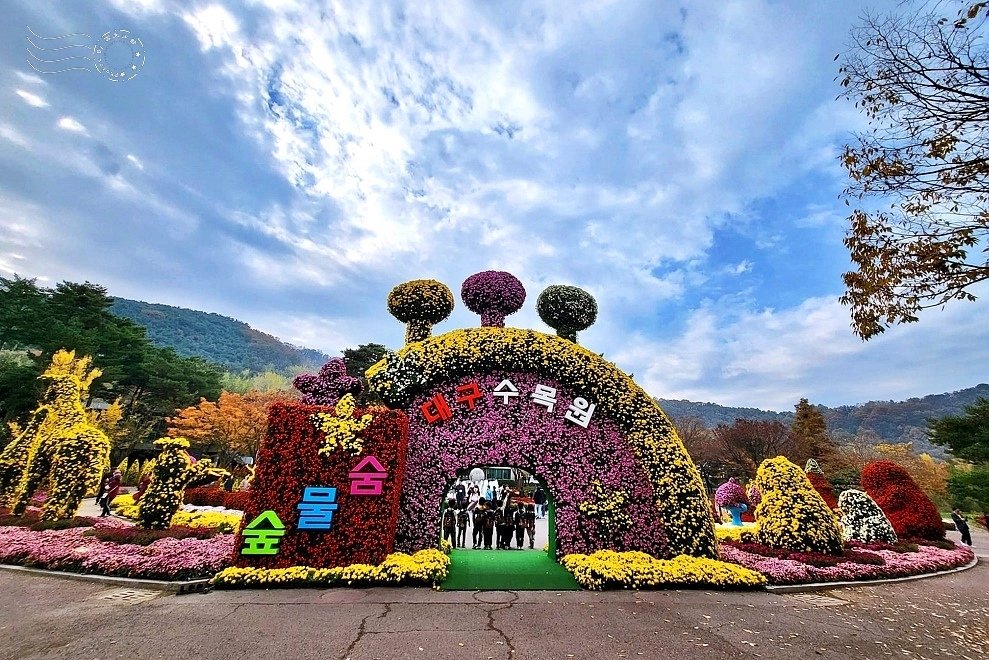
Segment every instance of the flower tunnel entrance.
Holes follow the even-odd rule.
[[[555,506],[551,492],[545,482],[524,469],[511,466],[480,465],[457,471],[457,477],[447,482],[438,510],[441,538],[452,546],[449,577],[442,587],[452,590],[502,589],[518,590],[578,588],[572,577],[556,560]]]

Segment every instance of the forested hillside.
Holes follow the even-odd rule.
[[[292,366],[301,365],[308,369],[319,368],[329,357],[318,350],[294,347],[255,329],[243,322],[217,314],[115,297],[110,311],[146,328],[149,339],[155,344],[174,348],[180,355],[201,357],[236,372],[246,369],[256,372],[268,369],[280,371]]]
[[[913,442],[916,450],[942,456],[944,449],[930,444],[926,438],[926,419],[960,414],[980,397],[989,398],[989,384],[980,384],[955,392],[929,395],[904,401],[876,401],[832,408],[817,406],[827,421],[829,429],[839,442],[849,442],[856,438],[865,442]],[[698,403],[682,400],[656,399],[664,411],[672,418],[699,417],[709,428],[721,424],[730,425],[736,418],[760,420],[778,420],[789,424],[793,417],[793,413],[723,406],[711,403]]]

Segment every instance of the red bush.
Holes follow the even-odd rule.
[[[409,435],[407,418],[403,412],[375,408],[373,423],[358,435],[363,439],[363,451],[355,457],[341,447],[325,458],[317,453],[326,435],[317,429],[310,418],[317,412],[333,412],[332,406],[309,406],[292,403],[277,403],[270,408],[267,434],[260,448],[250,494],[251,498],[245,509],[245,526],[266,510],[273,510],[287,529],[280,542],[278,555],[241,555],[242,537],[238,532],[235,545],[235,561],[237,565],[279,568],[297,565],[329,567],[359,563],[378,564],[393,550]],[[297,507],[307,486],[328,486],[337,488],[337,509],[333,514],[332,528],[327,531],[297,530],[299,515]],[[375,456],[388,473],[381,496],[351,495],[348,473],[369,454]],[[354,416],[360,416],[368,411],[358,409]]]
[[[189,488],[184,491],[183,503],[198,506],[225,506],[224,502],[224,498],[227,493],[223,489],[213,486]]]
[[[838,508],[837,498],[833,491],[830,483],[822,474],[815,472],[810,472],[805,474],[817,493],[822,497],[829,508],[833,510]]]
[[[245,510],[250,500],[252,494],[248,491],[233,491],[229,492],[219,487],[213,486],[190,488],[184,491],[184,504],[200,506],[221,506],[228,509]]]
[[[232,492],[226,492],[223,501],[223,506],[229,509],[234,509],[244,511],[248,508],[251,500],[252,494],[250,491],[234,491]]]
[[[940,513],[934,504],[913,480],[905,469],[892,461],[880,460],[867,464],[861,474],[861,487],[880,507],[890,521],[900,539],[923,539],[936,541],[945,539],[945,532]]]

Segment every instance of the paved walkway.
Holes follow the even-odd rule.
[[[566,658],[870,658],[899,657],[975,659],[989,656],[989,563],[952,576],[884,586],[847,588],[814,595],[688,591],[632,592],[437,592],[426,589],[302,590],[219,592],[181,596],[140,593],[98,585],[0,572],[0,658],[214,658],[218,659],[273,658],[395,658],[508,660]]]

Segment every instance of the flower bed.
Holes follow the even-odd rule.
[[[184,491],[183,504],[202,506],[221,507],[226,509],[243,511],[247,506],[252,495],[250,491],[229,491],[216,487],[200,487],[198,488],[189,488]]]
[[[243,519],[243,512],[219,507],[201,507],[193,505],[184,505],[173,516],[170,523],[170,527],[214,528],[219,531],[229,533],[236,532],[239,528]],[[138,520],[138,504],[134,503],[132,495],[119,495],[109,504],[116,514],[134,521]]]
[[[223,589],[248,588],[336,586],[413,585],[436,585],[447,578],[450,560],[444,552],[434,549],[426,549],[410,555],[403,553],[391,553],[378,565],[360,564],[331,568],[313,568],[305,566],[294,566],[283,568],[229,567],[216,574],[212,581],[213,586]]]
[[[208,539],[187,539],[163,538],[145,546],[128,543],[116,543],[85,535],[90,528],[77,528],[36,532],[22,527],[2,527],[0,531],[0,563],[71,572],[159,580],[184,580],[208,577],[225,567],[233,551],[233,536],[229,534],[217,535]],[[126,523],[106,519],[96,522],[96,529],[122,528]]]
[[[582,587],[593,590],[681,587],[721,588],[726,589],[749,589],[763,586],[767,579],[758,572],[736,565],[716,560],[681,555],[669,560],[657,559],[643,552],[618,552],[603,550],[589,555],[573,554],[563,557],[560,563],[571,572]]]
[[[955,546],[954,550],[946,550],[930,545],[919,545],[916,552],[900,552],[896,550],[855,551],[858,558],[868,553],[875,554],[883,560],[882,564],[841,561],[832,566],[816,566],[793,559],[781,559],[751,552],[730,544],[723,544],[720,549],[722,559],[762,573],[768,578],[769,583],[775,585],[866,580],[903,577],[952,569],[969,563],[975,555],[968,547]]]
[[[726,524],[719,524],[715,525],[715,534],[719,543],[730,541],[752,543],[756,541],[759,526],[755,523],[749,523],[741,526]]]
[[[188,538],[209,539],[220,533],[217,529],[186,527],[171,527],[164,530],[150,530],[135,526],[125,527],[97,527],[83,532],[83,537],[94,537],[100,540],[120,544],[131,544],[145,546],[164,538],[184,539]]]

